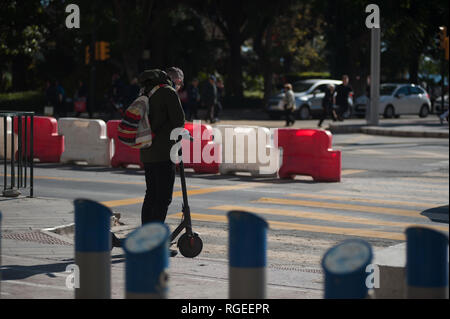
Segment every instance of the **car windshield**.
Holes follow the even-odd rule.
[[[380,88],[380,95],[388,95],[388,96],[392,95],[396,88],[396,86],[394,85],[382,85]]]
[[[308,91],[313,84],[314,83],[302,82],[297,82],[293,84],[293,91],[296,92],[303,92]]]

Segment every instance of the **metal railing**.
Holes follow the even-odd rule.
[[[29,187],[29,197],[33,197],[34,166],[33,161],[34,157],[33,142],[34,138],[33,134],[34,126],[34,112],[0,111],[0,119],[3,123],[3,148],[4,152],[3,161],[3,179],[4,183],[3,188],[3,196],[8,197],[16,197],[21,194],[19,189]],[[17,160],[15,149],[15,118],[17,118],[17,135],[18,139],[17,146]],[[8,118],[11,118],[11,128],[10,141],[8,144]],[[8,160],[8,149],[9,145],[11,152]],[[8,165],[11,173],[8,175]],[[10,182],[8,187],[8,177]],[[30,128],[27,127],[29,122]],[[29,184],[27,183],[29,179]]]

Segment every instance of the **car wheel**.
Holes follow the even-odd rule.
[[[298,114],[298,118],[301,120],[308,120],[310,118],[311,114],[309,107],[306,105],[302,105],[304,106],[301,106]]]
[[[395,111],[393,106],[392,105],[388,105],[385,109],[384,114],[384,118],[393,118],[395,115]]]
[[[428,116],[429,114],[429,109],[428,105],[424,104],[421,108],[419,113],[419,117],[424,118]]]

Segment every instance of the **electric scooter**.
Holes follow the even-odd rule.
[[[177,245],[180,252],[184,257],[193,258],[199,255],[203,247],[203,243],[201,239],[198,234],[192,231],[192,227],[190,209],[188,202],[186,182],[185,177],[184,166],[182,158],[182,150],[180,147],[179,153],[180,157],[179,170],[181,182],[183,199],[182,210],[183,214],[183,218],[179,226],[172,232],[171,237],[171,244],[175,244],[174,240],[175,240],[180,233],[185,229],[185,231],[178,240]],[[192,143],[193,139],[186,130],[187,134],[181,135],[180,139],[189,139]]]
[[[179,170],[181,181],[183,200],[182,208],[183,218],[179,226],[172,232],[170,240],[172,245],[176,243],[174,241],[184,228],[186,232],[179,237],[177,244],[178,248],[180,252],[184,257],[193,258],[199,255],[203,247],[203,243],[198,234],[192,231],[192,227],[190,211],[188,201],[185,177],[184,166],[182,159],[182,150],[180,147],[179,153],[180,157]],[[118,238],[111,231],[112,241],[112,245],[111,249],[114,247],[122,247],[122,240]],[[186,130],[186,133],[180,136],[179,142],[182,138],[190,140],[192,143],[193,139]]]

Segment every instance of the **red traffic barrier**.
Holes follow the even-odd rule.
[[[332,150],[332,136],[329,131],[310,129],[279,129],[275,132],[278,134],[278,147],[283,148],[283,159],[282,164],[279,170],[279,178],[291,178],[297,175],[302,175],[311,176],[315,181],[322,182],[340,182],[341,178],[341,152]]]
[[[107,137],[114,140],[114,148],[115,150],[111,160],[111,164],[112,168],[125,167],[130,164],[139,165],[141,169],[144,167],[142,162],[140,160],[140,150],[131,147],[121,142],[118,138],[118,127],[121,121],[119,120],[111,120],[107,122]]]
[[[221,144],[215,143],[214,141],[213,131],[211,126],[203,124],[186,122],[185,125],[185,129],[188,130],[194,141],[182,140],[183,156],[184,168],[192,168],[197,173],[204,173],[215,174],[219,173],[219,166],[221,159]]]
[[[64,136],[58,134],[58,124],[56,119],[52,117],[40,116],[34,116],[33,138],[34,142],[33,148],[34,158],[38,158],[40,162],[47,163],[56,163],[60,162],[60,158],[64,150]],[[22,152],[23,155],[30,153],[30,142],[26,143],[28,148],[25,154],[25,119],[22,117],[22,143],[23,147]],[[31,118],[27,117],[27,127],[26,134],[28,140],[30,137]],[[18,134],[18,118],[14,117],[14,128],[15,134]],[[18,156],[18,152],[16,152],[16,157]]]

